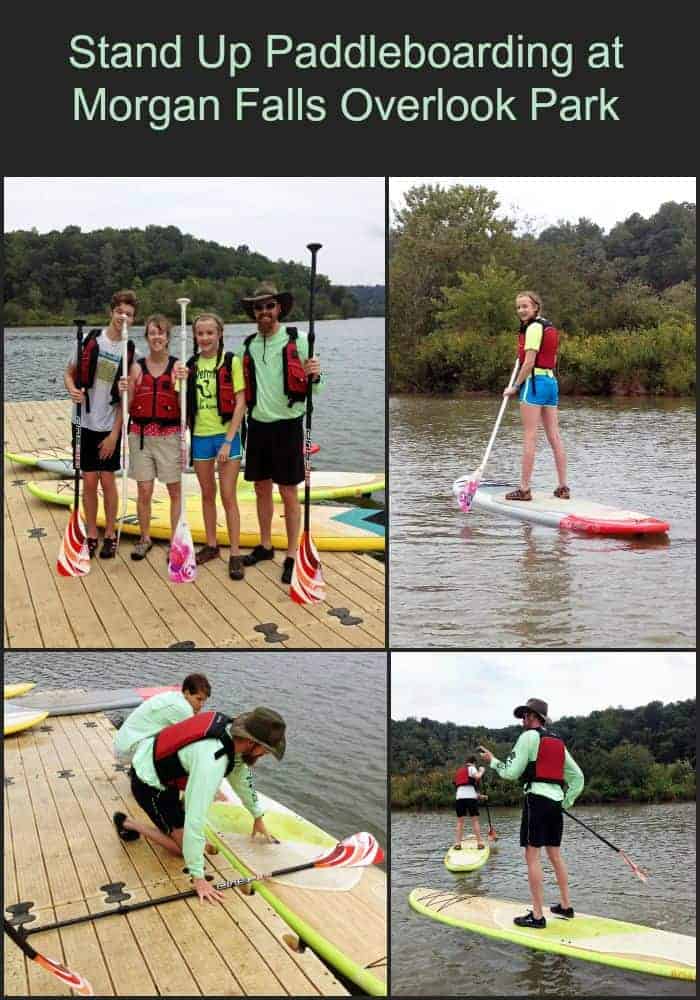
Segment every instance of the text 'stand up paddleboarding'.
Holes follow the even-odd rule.
[[[444,861],[445,866],[450,872],[457,873],[474,871],[485,865],[490,855],[489,843],[485,841],[482,849],[478,849],[476,838],[471,836],[462,841],[459,849],[454,845],[450,847],[445,856]]]

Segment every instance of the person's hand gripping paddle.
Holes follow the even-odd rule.
[[[307,388],[304,459],[305,471],[304,524],[294,564],[290,588],[290,595],[293,601],[299,604],[319,603],[325,599],[325,584],[323,578],[320,558],[310,533],[310,497],[311,451],[312,384],[310,377]],[[314,301],[316,270],[316,258],[322,244],[312,243],[307,246],[312,255],[310,287],[308,347],[308,358],[313,356],[315,340],[314,323]]]
[[[192,582],[196,576],[196,565],[194,545],[190,529],[186,517],[186,504],[185,479],[188,462],[186,432],[187,414],[186,416],[187,394],[186,382],[182,381],[180,388],[180,441],[181,463],[181,509],[174,535],[171,541],[168,565],[168,575],[171,582],[177,583]],[[181,312],[181,348],[180,352],[182,365],[186,363],[187,344],[186,311],[191,300],[185,297],[177,299]]]
[[[90,558],[88,549],[86,528],[80,512],[80,497],[81,461],[80,457],[82,404],[76,403],[74,459],[74,500],[73,509],[63,537],[56,564],[58,574],[64,576],[85,576],[90,570]],[[76,340],[77,340],[76,387],[81,389],[81,361],[84,319],[75,320],[77,329]]]

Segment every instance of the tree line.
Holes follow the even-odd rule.
[[[244,244],[231,248],[181,232],[176,226],[148,226],[142,229],[105,228],[85,233],[77,225],[43,234],[35,230],[9,232],[5,237],[4,317],[6,326],[70,325],[78,314],[93,322],[101,322],[108,312],[112,293],[119,288],[133,288],[139,297],[141,318],[155,311],[174,315],[176,298],[183,296],[191,298],[196,309],[217,311],[226,322],[249,321],[240,306],[240,298],[250,294],[260,281],[267,280],[294,294],[295,304],[290,320],[303,320],[308,314],[310,267],[295,261],[273,261]],[[315,309],[317,318],[348,318],[367,315],[384,315],[384,286],[346,286],[333,284],[326,275],[318,274],[316,288]]]
[[[657,700],[634,709],[608,708],[583,716],[563,716],[549,727],[564,739],[569,750],[584,771],[585,784],[580,803],[624,801],[652,802],[695,799],[696,790],[696,699],[665,704]],[[454,798],[453,778],[455,769],[481,744],[504,761],[523,729],[517,724],[498,729],[413,718],[391,722],[391,801],[394,808],[439,808],[451,805]],[[520,801],[521,791],[519,783],[503,781],[494,771],[487,769],[484,789],[491,803],[513,805]]]
[[[696,205],[669,201],[648,219],[635,212],[608,231],[586,218],[549,227],[535,235],[528,220],[500,216],[497,194],[485,187],[420,185],[407,192],[404,206],[396,212],[390,232],[390,366],[392,391],[448,392],[502,389],[514,355],[514,333],[517,329],[514,301],[517,291],[534,288],[543,298],[543,313],[562,333],[559,370],[561,390],[566,393],[688,395],[695,391]]]

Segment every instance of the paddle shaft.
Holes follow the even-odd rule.
[[[194,888],[178,893],[172,894],[157,898],[145,900],[130,904],[119,905],[109,910],[105,910],[87,914],[35,927],[30,927],[20,933],[21,938],[31,935],[101,919],[118,914],[125,914],[182,899],[197,897],[197,892]]]
[[[187,458],[186,429],[187,419],[187,396],[186,385],[183,381],[180,386],[180,432],[181,438],[180,442],[181,450],[181,512],[180,517],[184,518],[185,508],[185,501],[186,471],[188,463]],[[186,313],[190,300],[186,298],[181,298],[176,301],[180,304],[181,316],[181,335],[180,358],[182,365],[186,364],[187,344]]]
[[[122,524],[127,514],[128,504],[128,480],[127,457],[127,435],[129,415],[129,399],[128,388],[122,394],[121,462],[122,466],[122,509],[121,516],[118,520],[117,533],[117,547],[119,544]],[[123,317],[121,332],[122,354],[122,379],[128,378],[128,328],[125,317]]]
[[[74,511],[79,511],[80,488],[81,451],[81,429],[82,403],[76,403],[74,457]],[[75,382],[76,388],[81,389],[82,385],[81,378],[81,362],[84,320],[76,318],[75,322],[77,329],[76,337],[77,345]]]
[[[312,396],[313,390],[311,378],[309,378],[307,388],[305,430],[305,446],[304,450],[305,470],[304,521],[304,533],[308,535],[310,530],[310,484],[311,462],[310,456],[311,450],[311,430],[313,406]],[[309,306],[308,359],[313,358],[315,341],[314,318],[317,255],[322,246],[318,243],[311,243],[307,245],[311,255],[311,268]]]
[[[479,467],[482,473],[485,468],[498,432],[509,398],[508,396],[504,396],[501,404],[495,424],[481,463]],[[517,376],[519,365],[519,360],[517,357],[515,362],[508,385],[508,389],[512,387],[514,381]]]
[[[216,883],[214,887],[221,890],[246,885],[258,881],[311,869],[315,867],[324,867],[316,862],[312,861],[276,870],[271,872],[244,878]]]
[[[623,853],[621,849],[613,844],[581,820],[562,807],[562,812],[571,819],[583,827],[605,844],[616,852],[619,853]]]

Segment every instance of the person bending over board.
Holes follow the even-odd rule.
[[[507,500],[532,501],[530,486],[534,464],[538,429],[541,421],[553,452],[558,478],[558,485],[553,494],[564,501],[570,499],[570,491],[567,482],[567,460],[558,425],[558,400],[559,394],[556,370],[559,335],[555,327],[541,315],[542,303],[538,294],[532,291],[523,291],[516,296],[516,308],[520,321],[518,340],[518,354],[520,365],[513,386],[504,390],[503,396],[518,396],[523,428],[523,447],[520,486],[505,496]]]
[[[460,850],[463,836],[465,817],[468,813],[478,849],[482,850],[485,846],[482,837],[479,818],[479,786],[485,770],[485,767],[476,768],[476,756],[469,756],[463,766],[457,769],[454,779],[456,790],[455,806],[457,818],[456,835],[454,849]]]
[[[260,707],[233,718],[209,710],[161,730],[157,736],[139,742],[132,761],[131,784],[133,796],[156,826],[151,827],[118,813],[113,817],[118,834],[125,841],[135,840],[141,835],[179,857],[184,857],[187,870],[200,900],[221,901],[225,897],[204,878],[205,826],[208,812],[226,775],[253,820],[252,836],[260,835],[273,842],[263,822],[264,812],[257,797],[252,769],[260,758],[269,753],[281,762],[286,749],[285,722],[278,713],[268,708]],[[180,790],[184,790],[184,801],[180,801]]]
[[[304,480],[304,440],[303,423],[308,380],[312,381],[315,392],[322,378],[319,357],[308,358],[308,339],[293,327],[280,324],[293,306],[293,296],[288,292],[279,292],[271,283],[262,283],[251,297],[241,299],[242,307],[257,324],[257,330],[244,339],[242,358],[248,416],[245,479],[255,483],[257,514],[260,530],[260,543],[242,559],[246,566],[274,557],[271,534],[273,513],[273,483],[277,484],[282,498],[288,544],[281,577],[282,583],[291,583],[301,520],[301,510],[297,492],[297,485]]]
[[[138,304],[135,292],[123,289],[112,296],[110,323],[105,329],[93,329],[83,341],[80,359],[74,349],[64,372],[64,384],[73,402],[82,404],[81,417],[80,465],[83,478],[83,501],[90,558],[94,556],[98,546],[97,520],[98,506],[98,482],[102,487],[105,517],[104,536],[99,558],[113,558],[116,554],[116,523],[119,501],[115,475],[121,465],[122,410],[120,406],[119,383],[122,365],[122,327],[124,320],[129,328],[135,319]],[[133,362],[134,342],[128,340],[128,366]],[[72,425],[74,450],[76,414],[74,409]]]
[[[189,675],[183,680],[181,691],[165,691],[148,698],[130,713],[115,735],[113,743],[115,754],[121,760],[131,760],[137,746],[141,740],[156,736],[165,727],[189,718],[201,711],[211,693],[211,687],[206,675],[194,673]]]
[[[526,915],[513,919],[517,926],[541,929],[547,927],[544,915],[544,887],[541,852],[543,846],[554,869],[561,896],[560,902],[549,908],[551,913],[561,917],[574,918],[574,912],[569,895],[568,874],[560,849],[563,832],[563,808],[570,808],[584,787],[584,774],[569,753],[562,739],[546,728],[550,723],[547,702],[532,697],[526,704],[515,707],[513,715],[522,720],[523,731],[505,762],[501,762],[487,749],[479,747],[481,754],[488,765],[506,780],[520,780],[523,785],[524,797],[519,844],[525,849],[532,908]]]

